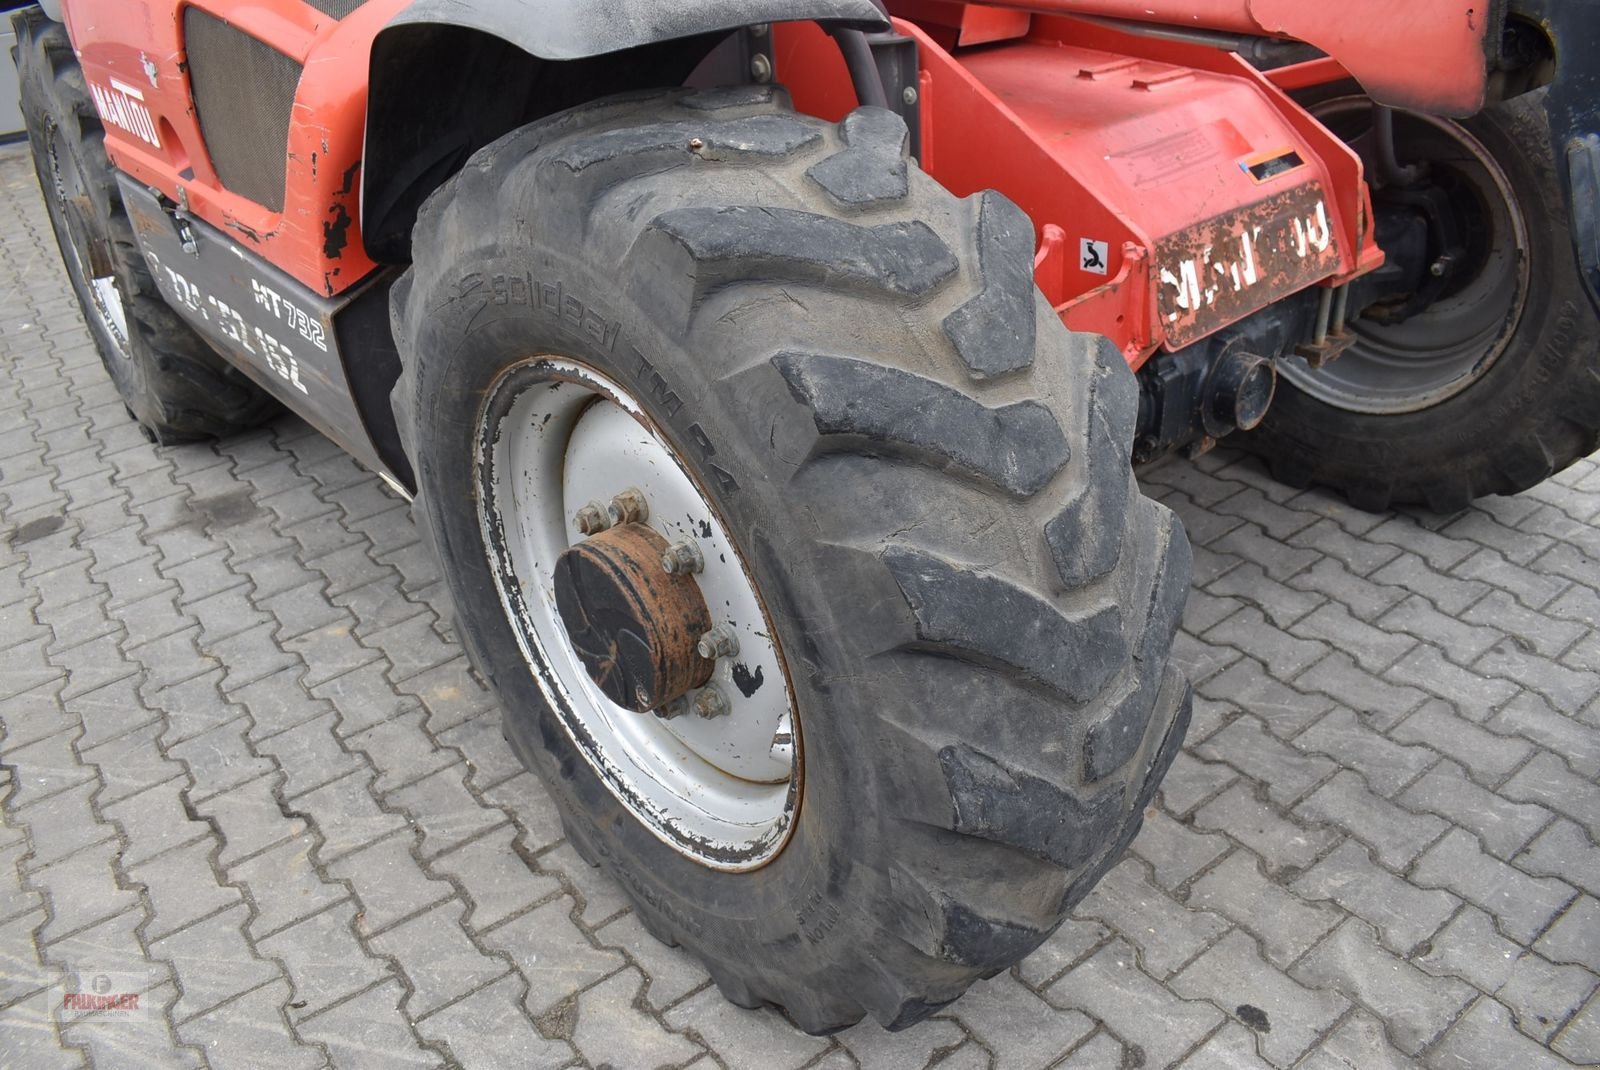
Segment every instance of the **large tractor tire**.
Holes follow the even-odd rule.
[[[1458,511],[1480,496],[1521,492],[1600,448],[1600,321],[1580,274],[1541,90],[1498,104],[1462,121],[1396,112],[1396,142],[1402,163],[1427,167],[1421,186],[1444,188],[1467,244],[1466,262],[1450,265],[1456,277],[1432,305],[1401,323],[1383,324],[1368,315],[1351,322],[1358,341],[1347,353],[1315,371],[1295,357],[1284,363],[1277,398],[1260,428],[1236,440],[1265,459],[1276,478],[1293,486],[1324,485],[1342,491],[1360,508],[1378,512],[1393,505],[1418,504],[1439,512]],[[1371,131],[1370,103],[1361,96],[1344,95],[1312,104],[1312,110],[1336,132],[1355,142]]]
[[[35,165],[51,223],[72,286],[104,364],[131,415],[154,442],[181,442],[223,435],[253,427],[280,410],[275,401],[238,370],[228,364],[166,304],[141,255],[104,148],[104,132],[64,26],[49,19],[35,6],[12,16],[18,40],[12,54],[20,75],[21,103]]]
[[[696,954],[735,1004],[783,1006],[802,1029],[826,1034],[871,1015],[891,1029],[913,1024],[1034,949],[1125,849],[1188,724],[1188,688],[1168,657],[1189,581],[1190,550],[1178,520],[1137,491],[1127,461],[1136,404],[1135,382],[1113,346],[1064,329],[1032,284],[1033,228],[1019,208],[992,192],[960,201],[909,164],[905,125],[889,111],[862,108],[836,126],[792,112],[781,89],[753,88],[615,97],[530,125],[481,151],[427,203],[415,230],[415,264],[394,290],[393,317],[404,366],[394,406],[418,480],[418,517],[442,558],[462,639],[504,703],[507,739],[549,786],[575,849],[622,884],[651,932]]]

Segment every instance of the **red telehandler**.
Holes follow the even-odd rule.
[[[507,740],[550,787],[574,848],[624,886],[651,932],[696,954],[734,1003],[781,1005],[804,1030],[829,1033],[871,1015],[890,1029],[913,1024],[1033,950],[1128,846],[1188,724],[1188,686],[1169,658],[1189,580],[1190,550],[1175,517],[1140,494],[1130,465],[1231,437],[1289,484],[1335,487],[1363,509],[1413,502],[1442,511],[1533,485],[1599,445],[1600,5],[1590,0],[1036,0],[983,4],[918,0],[49,0],[14,13],[23,101],[39,177],[77,298],[132,417],[159,443],[228,434],[288,406],[407,496],[449,582],[459,638],[503,702]]]

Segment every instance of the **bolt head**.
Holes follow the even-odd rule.
[[[703,659],[713,660],[719,657],[736,657],[740,648],[736,634],[727,625],[719,625],[700,637],[696,646],[696,651]]]
[[[696,714],[703,718],[709,719],[726,715],[730,712],[730,707],[724,695],[715,685],[709,685],[696,692],[693,699],[693,707]]]
[[[773,68],[770,58],[763,54],[756,54],[751,61],[751,74],[756,82],[764,84],[769,83],[773,76]]]
[[[641,523],[648,519],[649,511],[647,502],[642,492],[636,488],[629,488],[613,498],[605,508],[606,515],[610,526],[617,526],[627,523]]]
[[[688,145],[689,150],[694,153],[700,153],[705,147],[705,143],[703,139],[698,137],[694,137],[689,140]]]
[[[904,90],[902,95],[902,99],[905,105],[910,106],[916,105],[919,99],[919,94],[917,89],[908,85]]]
[[[689,574],[701,572],[705,564],[703,555],[698,546],[692,539],[683,539],[669,545],[662,558],[662,568],[670,575]]]
[[[592,502],[579,509],[575,516],[575,525],[580,533],[585,536],[591,536],[605,530],[610,526],[609,518],[606,508],[597,502]]]

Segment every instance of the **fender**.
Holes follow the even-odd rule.
[[[422,201],[482,146],[537,118],[614,92],[681,85],[714,49],[741,27],[780,21],[812,21],[876,30],[889,27],[883,9],[870,0],[593,0],[415,0],[391,18],[372,43],[360,227],[369,257],[383,264],[409,260],[411,228]]]

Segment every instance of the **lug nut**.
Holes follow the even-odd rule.
[[[669,575],[686,575],[702,572],[704,565],[704,557],[696,542],[691,539],[685,539],[669,544],[662,558],[662,567]]]
[[[641,523],[648,519],[649,511],[647,502],[642,492],[636,488],[628,488],[613,498],[606,508],[610,526],[616,526],[627,523]]]
[[[696,714],[702,718],[709,719],[727,715],[730,711],[730,706],[721,691],[713,684],[709,684],[697,692],[693,699],[693,707]]]
[[[575,524],[579,532],[585,536],[595,535],[607,529],[611,524],[606,507],[597,501],[581,507],[575,515]]]
[[[697,643],[697,652],[702,659],[713,660],[719,657],[736,657],[739,651],[739,643],[736,635],[727,625],[718,625],[710,631],[701,636]]]

